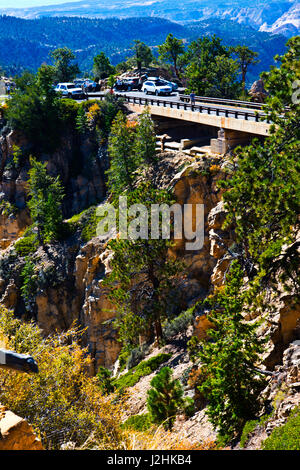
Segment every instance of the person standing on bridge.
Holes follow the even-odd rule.
[[[190,103],[192,106],[195,105],[195,94],[193,90],[192,91],[190,94]]]

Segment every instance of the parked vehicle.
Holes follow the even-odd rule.
[[[79,88],[83,88],[84,85],[85,90],[89,92],[95,92],[100,90],[100,85],[90,79],[75,79],[74,82],[75,86]]]
[[[117,80],[113,86],[113,89],[116,91],[130,91],[131,89],[128,83],[123,80]]]
[[[141,90],[147,94],[151,93],[157,95],[155,96],[162,95],[166,95],[170,96],[172,92],[173,91],[171,86],[167,85],[164,84],[161,80],[151,81],[148,79],[143,85]]]
[[[140,88],[139,81],[139,77],[127,77],[122,80],[127,86],[127,91],[135,90],[139,90]]]
[[[173,91],[177,91],[178,89],[178,84],[174,82],[169,81],[161,78],[158,79],[162,82],[162,83],[166,85],[171,86]]]
[[[54,89],[64,97],[76,99],[80,99],[84,98],[84,94],[81,87],[76,87],[74,83],[58,83]]]

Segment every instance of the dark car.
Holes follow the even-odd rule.
[[[124,79],[123,80],[128,87],[128,89],[127,91],[135,90],[139,90],[141,87],[141,85],[139,81],[139,77],[127,77]]]

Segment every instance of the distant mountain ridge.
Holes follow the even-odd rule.
[[[185,0],[179,3],[169,0],[132,0],[128,2],[120,0],[83,0],[76,2],[67,2],[63,4],[20,9],[18,8],[0,9],[0,13],[30,19],[61,16],[83,16],[93,18],[107,18],[116,17],[121,18],[150,16],[164,18],[181,23],[219,18],[234,21],[252,26],[258,30],[281,33],[288,37],[300,33],[300,0],[259,0],[255,3],[249,0],[228,0],[223,2],[219,0],[212,2],[208,0]]]
[[[273,63],[274,55],[284,53],[286,40],[283,36],[258,31],[246,25],[241,25],[233,21],[214,19],[184,25],[154,17],[147,18],[107,19],[94,19],[75,17],[60,17],[52,18],[46,17],[35,20],[26,20],[9,16],[0,16],[0,66],[6,68],[13,74],[25,69],[36,70],[43,62],[50,63],[49,53],[57,47],[67,46],[75,52],[81,71],[90,71],[92,67],[93,57],[101,51],[109,56],[114,65],[132,55],[131,47],[135,39],[139,39],[151,47],[156,55],[158,45],[163,43],[169,33],[173,33],[176,37],[183,39],[186,44],[204,35],[211,36],[215,34],[222,39],[225,45],[233,45],[244,44],[259,52],[260,63],[249,70],[249,80],[256,80],[262,70],[268,70]]]

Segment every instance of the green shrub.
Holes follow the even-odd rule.
[[[143,360],[147,353],[148,348],[147,345],[142,345],[138,347],[133,349],[132,349],[128,355],[127,364],[128,369],[135,367]]]
[[[161,364],[165,362],[171,358],[171,354],[162,353],[145,361],[142,361],[138,366],[133,369],[128,371],[128,372],[117,379],[113,380],[113,384],[117,389],[121,390],[133,386],[143,377],[150,374],[156,370]]]
[[[150,382],[151,387],[147,393],[147,407],[153,422],[159,424],[163,423],[165,428],[171,430],[177,414],[179,412],[183,412],[190,417],[194,411],[194,402],[190,397],[184,398],[182,386],[178,380],[173,379],[172,374],[172,370],[168,367],[163,367]]]
[[[274,429],[269,437],[263,442],[262,447],[263,450],[300,450],[300,412],[299,414],[300,408],[298,407],[292,414],[284,425]]]
[[[13,204],[6,200],[2,199],[0,202],[0,214],[8,217],[9,216],[14,215],[17,213],[17,209]]]
[[[113,392],[114,391],[114,387],[112,384],[112,378],[111,380],[112,373],[110,370],[102,366],[100,366],[98,370],[97,376],[98,384],[100,389],[103,394],[108,394]]]
[[[25,232],[23,235],[23,237],[18,239],[15,243],[14,248],[16,251],[20,256],[26,256],[32,253],[35,253],[39,245],[36,233],[33,232],[33,227],[29,227]]]
[[[240,447],[243,448],[244,448],[251,434],[259,423],[259,421],[257,420],[249,420],[251,421],[247,421],[243,429],[242,434],[240,440]]]
[[[149,430],[153,425],[150,415],[151,414],[146,414],[130,416],[122,425],[122,429],[130,430],[139,431],[143,432]]]
[[[174,319],[165,325],[163,331],[164,336],[166,339],[170,339],[178,334],[187,330],[188,326],[192,323],[194,315],[194,307],[193,307],[182,313]]]
[[[76,230],[80,230],[82,241],[87,242],[96,236],[96,231],[97,225],[100,219],[96,214],[96,206],[92,206],[78,214],[73,215],[70,219],[67,220],[67,224],[69,225],[71,232]]]

